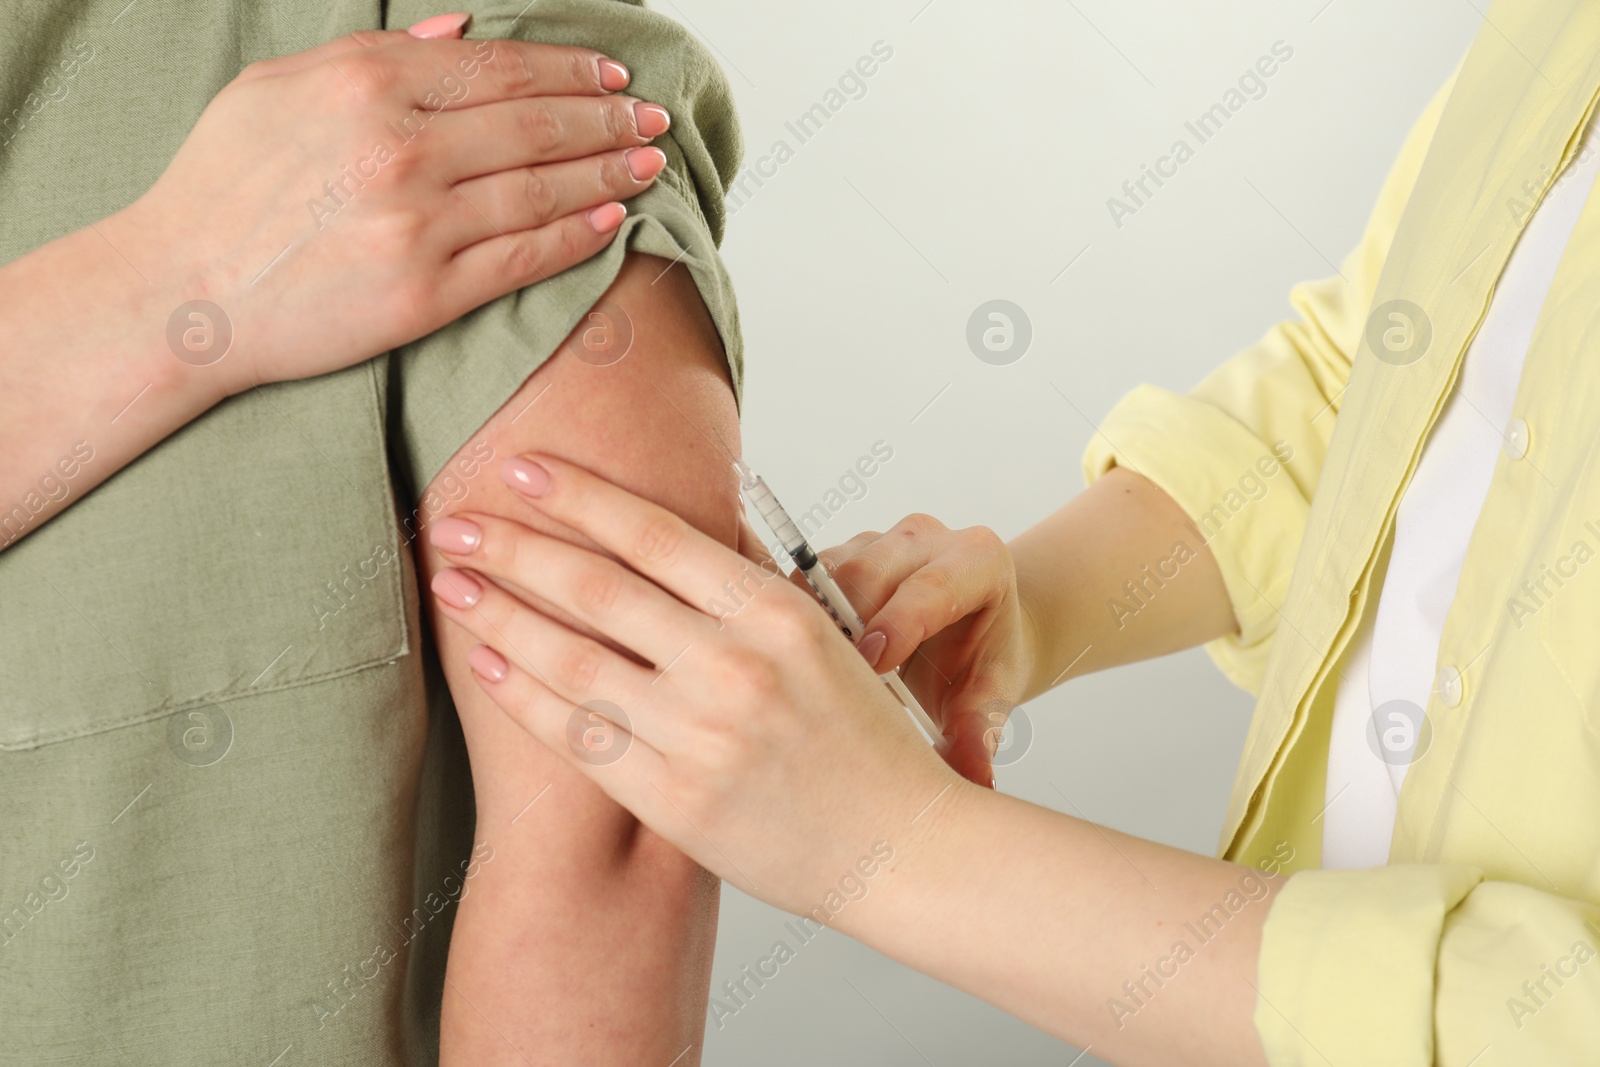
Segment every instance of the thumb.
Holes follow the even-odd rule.
[[[943,721],[944,737],[940,745],[940,754],[955,771],[975,783],[994,789],[993,758],[1013,705],[1009,700],[981,691],[974,690],[952,696],[946,706]]]

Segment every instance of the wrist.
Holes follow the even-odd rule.
[[[914,943],[947,920],[942,884],[952,851],[961,852],[961,841],[970,839],[972,823],[986,819],[994,791],[976,785],[948,770],[941,762],[938,775],[922,776],[917,788],[903,793],[891,808],[893,816],[883,820],[876,840],[870,846],[879,868],[867,885],[863,898],[838,912],[828,924],[845,934],[886,952],[897,946]],[[965,866],[958,856],[956,866]]]
[[[1060,618],[1060,612],[1049,611],[1048,598],[1037,586],[1037,582],[1025,568],[1018,566],[1016,576],[1019,623],[1019,646],[1020,674],[1026,683],[1021,699],[1024,703],[1047,691],[1064,679],[1062,668],[1070,665],[1070,661],[1057,666],[1052,650],[1061,650],[1068,642],[1053,633],[1066,622]]]
[[[155,218],[141,199],[95,225],[96,240],[111,246],[127,266],[119,276],[124,282],[126,314],[134,325],[129,334],[137,339],[148,380],[191,418],[255,384],[244,361],[235,350],[232,322],[214,300],[215,282],[191,260],[181,242],[170,240],[169,226]]]

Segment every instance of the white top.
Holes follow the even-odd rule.
[[[1600,167],[1592,121],[1579,151],[1538,208],[1512,252],[1481,327],[1465,354],[1457,385],[1426,442],[1419,463],[1399,505],[1387,571],[1339,667],[1327,771],[1322,864],[1329,868],[1375,867],[1387,863],[1400,791],[1409,763],[1424,756],[1432,733],[1422,714],[1435,694],[1446,709],[1461,702],[1463,676],[1472,663],[1437,663],[1443,627],[1457,587],[1472,529],[1482,508],[1500,454],[1519,461],[1529,449],[1528,425],[1513,411],[1523,363],[1542,304]]]

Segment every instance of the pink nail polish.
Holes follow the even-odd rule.
[[[505,679],[509,671],[509,664],[503,656],[487,646],[477,645],[469,653],[467,659],[469,665],[475,673],[491,682],[499,682]]]
[[[588,220],[597,233],[604,234],[609,233],[617,229],[625,219],[627,214],[626,208],[621,203],[613,202],[596,208],[588,213]]]
[[[476,523],[460,518],[448,517],[436,521],[429,528],[429,538],[432,545],[441,551],[453,554],[467,554],[476,550],[482,542],[482,530]]]
[[[551,481],[548,471],[538,464],[521,457],[510,457],[503,463],[501,470],[502,480],[511,487],[528,496],[542,496],[549,488]]]
[[[467,610],[476,605],[482,594],[482,586],[472,577],[464,572],[452,569],[441,571],[435,575],[430,584],[431,591],[441,600],[450,606],[459,610]]]
[[[634,109],[637,130],[641,136],[652,138],[664,133],[670,128],[671,121],[670,114],[665,108],[652,103],[640,102],[635,104]]]
[[[416,39],[436,39],[457,37],[472,16],[465,13],[452,13],[434,16],[417,23],[409,28],[407,32]]]
[[[621,63],[609,58],[604,58],[599,61],[600,81],[601,87],[607,91],[617,91],[626,87],[631,82],[631,75],[627,67]]]
[[[642,182],[653,178],[663,170],[667,162],[665,154],[661,149],[651,146],[631,149],[624,152],[624,159],[630,173],[635,180]]]
[[[870,667],[876,668],[878,662],[887,646],[887,636],[883,631],[875,630],[868,633],[862,640],[858,646],[858,650]]]

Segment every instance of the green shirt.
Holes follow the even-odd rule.
[[[70,448],[57,475],[76,502],[0,557],[0,1064],[422,1064],[437,1060],[439,1008],[449,930],[464,881],[493,856],[491,843],[473,844],[473,803],[461,732],[421,617],[410,540],[456,490],[419,503],[421,490],[555,348],[616,275],[626,247],[686,263],[722,335],[737,388],[743,363],[735,305],[717,249],[740,142],[728,88],[710,57],[674,22],[618,0],[540,0],[479,3],[469,35],[583,44],[620,59],[635,72],[629,92],[670,108],[669,169],[631,208],[622,239],[590,263],[488,305],[410,347],[336,374],[254,390],[222,404],[77,501],[70,474],[95,461],[93,439]],[[126,206],[157,179],[210,99],[249,62],[302,50],[358,28],[402,28],[438,11],[413,0],[265,0],[224,4],[211,0],[12,0],[0,40],[0,261],[7,261]],[[485,446],[456,463],[447,488],[497,476]]]

